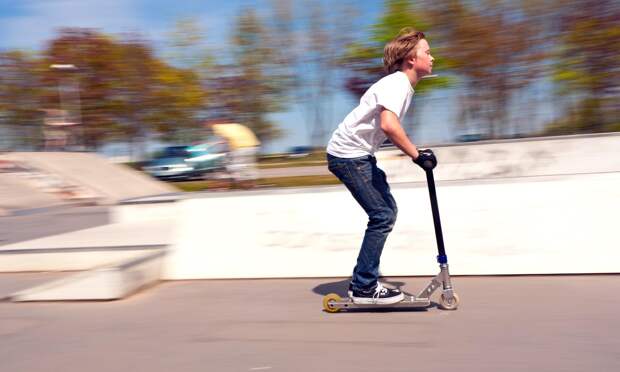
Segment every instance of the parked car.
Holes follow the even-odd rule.
[[[473,133],[469,134],[464,134],[457,136],[456,141],[459,142],[471,142],[482,141],[486,139],[485,135],[477,133]]]
[[[210,173],[221,171],[225,169],[227,158],[227,149],[223,144],[203,143],[202,144],[190,146],[174,146],[166,147],[142,168],[147,173],[154,177],[164,180],[186,180],[200,178],[207,178]]]
[[[291,158],[297,158],[306,157],[310,155],[314,150],[314,148],[310,146],[294,146],[289,149],[288,153],[288,157]]]

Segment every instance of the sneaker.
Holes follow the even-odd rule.
[[[352,289],[350,297],[355,304],[377,304],[381,305],[392,304],[402,301],[404,297],[403,293],[398,290],[384,287],[380,282],[375,288],[367,290],[360,290]]]

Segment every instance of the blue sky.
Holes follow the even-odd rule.
[[[172,27],[175,21],[184,17],[195,17],[204,25],[208,32],[211,40],[215,43],[225,40],[230,24],[241,9],[248,6],[262,7],[265,1],[234,0],[222,1],[181,0],[177,1],[163,0],[22,0],[0,0],[0,48],[20,48],[39,49],[44,45],[44,41],[53,37],[55,30],[60,27],[88,27],[97,28],[108,33],[130,32],[137,31],[145,35],[157,44],[163,42],[165,35]]]
[[[63,27],[85,27],[96,28],[106,33],[139,32],[151,41],[161,55],[165,53],[166,38],[177,20],[189,17],[197,19],[204,28],[208,43],[215,48],[226,45],[229,38],[229,32],[236,16],[249,7],[257,9],[259,13],[269,11],[272,1],[264,0],[121,0],[0,0],[0,50],[13,49],[41,50],[47,40],[53,38],[56,29]],[[417,101],[416,109],[421,110],[416,117],[420,120],[413,142],[420,143],[450,142],[454,137],[453,124],[455,120],[455,96],[458,92],[454,89],[434,93]],[[286,113],[277,114],[272,117],[286,133],[285,137],[267,145],[267,152],[282,151],[291,146],[309,144],[310,140],[304,122],[303,108],[292,103]],[[333,98],[333,113],[324,126],[331,132],[357,102],[345,92],[338,92]],[[354,1],[359,13],[360,30],[375,22],[383,7],[383,1],[378,0],[362,1]],[[305,3],[301,0],[294,3],[300,9]],[[334,4],[327,0],[321,0],[325,4]]]

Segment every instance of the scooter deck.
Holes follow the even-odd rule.
[[[349,298],[335,299],[328,302],[327,306],[335,311],[350,309],[407,309],[424,308],[432,306],[429,298],[421,298],[409,295],[405,295],[403,300],[392,304],[359,304],[355,303]]]

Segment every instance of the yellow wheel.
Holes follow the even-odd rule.
[[[440,300],[440,308],[446,310],[456,310],[458,307],[459,303],[459,299],[458,295],[454,293],[452,297],[453,298],[447,298],[444,293],[441,295]]]
[[[342,300],[340,296],[339,295],[334,293],[331,293],[323,297],[323,306],[324,310],[331,313],[335,313],[339,311],[339,308],[334,307],[333,304],[334,302],[338,302]]]

